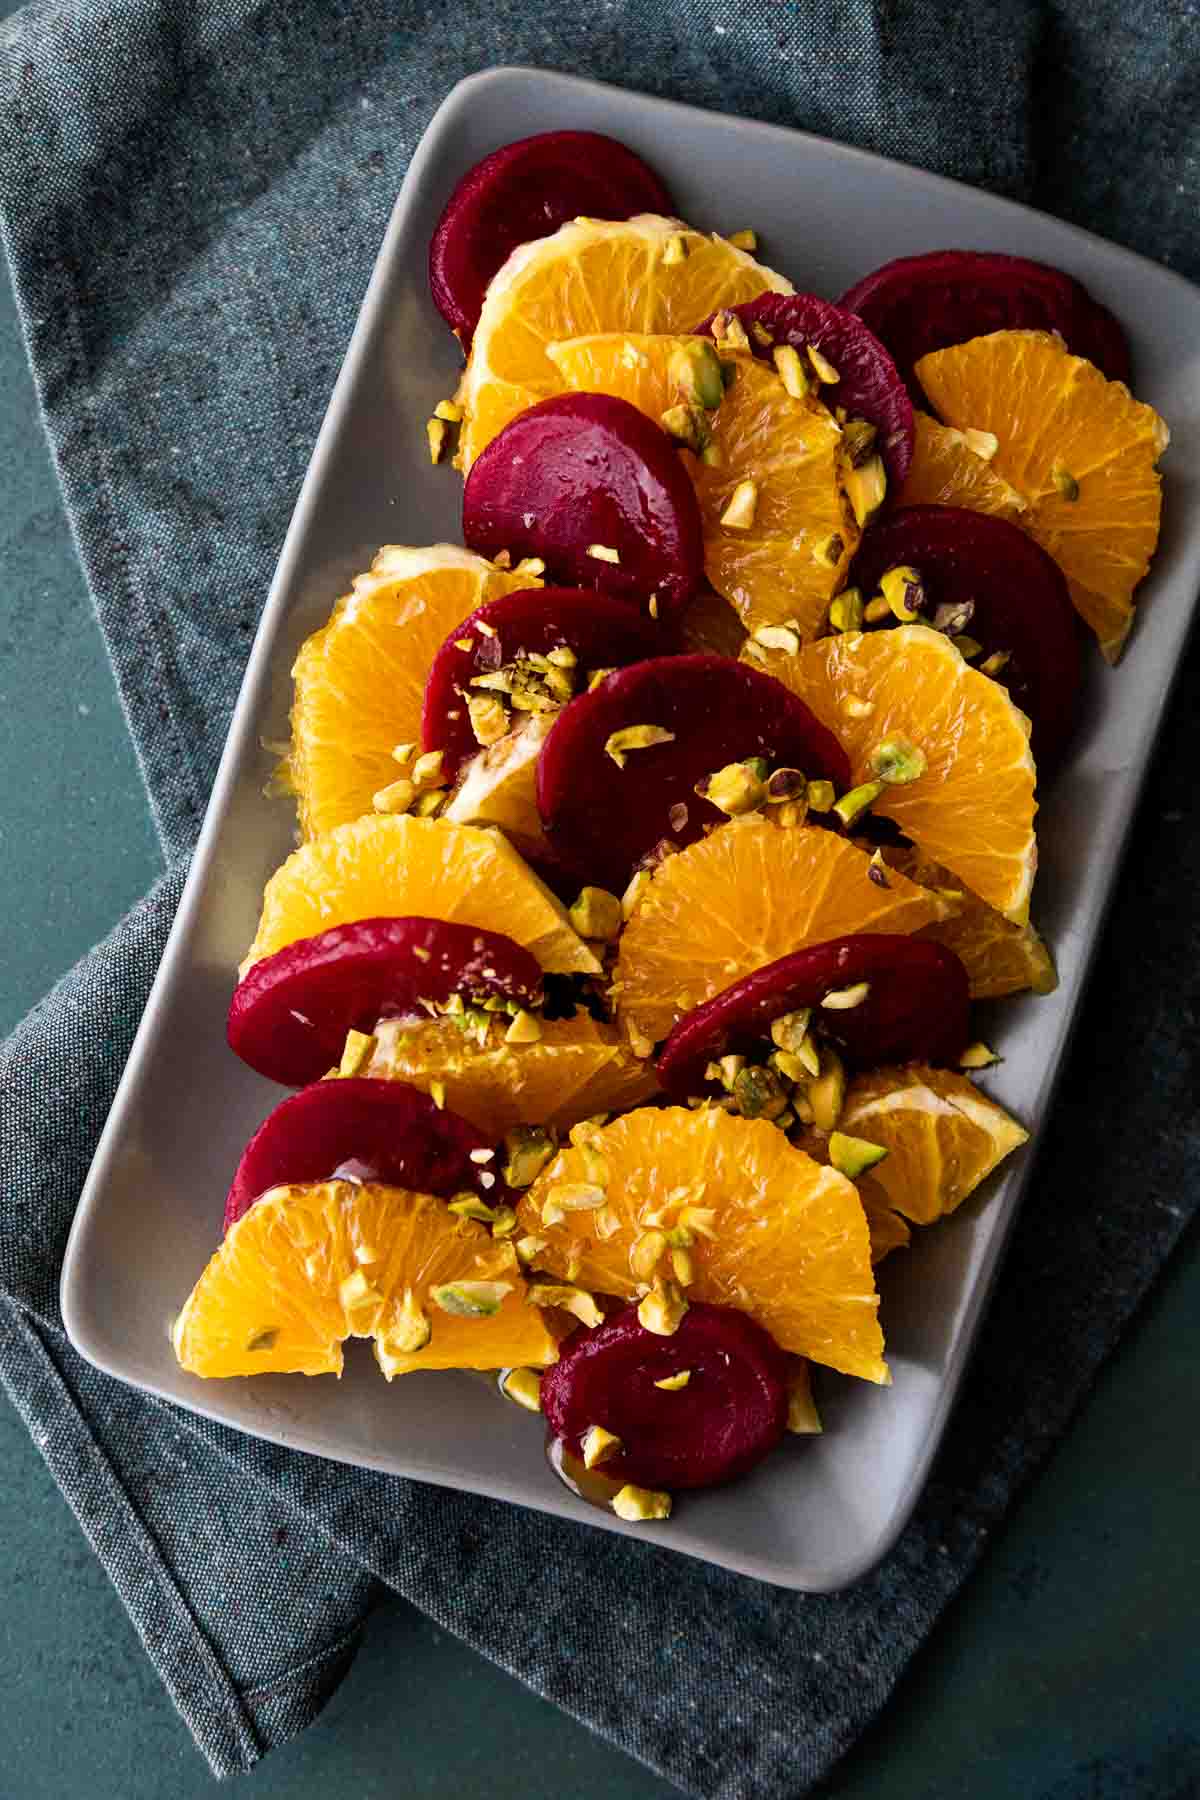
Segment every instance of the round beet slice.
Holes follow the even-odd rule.
[[[650,167],[618,141],[601,133],[557,131],[531,136],[502,147],[477,163],[457,185],[434,232],[429,251],[429,281],[435,305],[467,349],[479,317],[488,284],[515,248],[524,243],[550,234],[580,215],[601,219],[621,219],[645,212],[675,216],[673,197]]]
[[[681,611],[702,587],[704,576],[702,521],[693,485],[668,433],[624,399],[599,394],[570,392],[544,401],[523,412],[495,437],[473,464],[464,486],[463,535],[466,545],[484,556],[541,557],[551,580],[575,587],[600,589],[642,606],[656,597],[655,615],[667,619]]]
[[[670,628],[639,613],[625,601],[592,590],[550,587],[517,591],[487,602],[454,629],[434,658],[426,685],[422,721],[423,749],[443,751],[443,774],[452,781],[462,763],[479,751],[465,702],[472,680],[532,653],[543,655],[563,645],[574,653],[580,686],[592,670],[619,667],[657,655],[674,647],[675,640]]]
[[[778,1443],[786,1427],[788,1359],[765,1330],[746,1315],[730,1308],[692,1303],[675,1333],[666,1338],[647,1331],[638,1320],[636,1306],[630,1306],[593,1330],[577,1330],[562,1347],[559,1362],[543,1374],[540,1399],[551,1431],[571,1454],[580,1457],[584,1438],[592,1425],[601,1425],[621,1439],[621,1452],[600,1466],[605,1476],[651,1488],[674,1490],[712,1486],[746,1473]],[[688,1370],[686,1386],[664,1391],[654,1383]]]
[[[1049,265],[1003,254],[945,250],[893,260],[874,271],[842,295],[840,305],[860,316],[891,353],[914,398],[922,398],[914,366],[924,354],[999,330],[1028,328],[1059,332],[1072,352],[1094,362],[1110,378],[1129,382],[1132,370],[1123,330],[1110,312],[1093,300],[1079,281]]]
[[[263,1193],[279,1185],[326,1180],[345,1169],[364,1179],[446,1197],[469,1190],[492,1204],[510,1195],[496,1164],[473,1163],[470,1153],[493,1148],[473,1126],[453,1112],[438,1109],[430,1097],[407,1084],[385,1080],[352,1078],[315,1082],[277,1105],[246,1145],[226,1199],[224,1227],[227,1231]]]
[[[844,407],[848,416],[863,418],[878,429],[877,445],[892,484],[898,487],[907,475],[913,454],[914,420],[912,403],[902,376],[887,349],[855,313],[810,294],[781,295],[766,294],[730,309],[746,329],[754,354],[769,361],[776,345],[788,345],[802,354],[810,343],[835,367],[841,379],[820,388],[820,397],[829,407]],[[764,345],[752,329],[755,324],[770,334],[772,342]],[[711,335],[712,318],[698,329]]]
[[[774,765],[800,769],[809,779],[828,779],[842,792],[850,782],[849,762],[837,741],[801,700],[772,677],[718,655],[700,653],[652,659],[618,671],[565,707],[545,741],[537,765],[537,802],[549,842],[588,879],[620,892],[637,863],[664,838],[679,848],[700,838],[706,826],[720,824],[726,815],[695,793],[696,785],[727,764],[762,756]],[[614,733],[645,725],[670,731],[671,741],[625,751],[623,767],[606,748]]]
[[[1081,675],[1082,630],[1061,571],[1051,556],[1015,525],[974,511],[948,506],[922,505],[897,510],[868,528],[850,569],[849,582],[870,598],[887,570],[904,564],[919,570],[926,588],[925,622],[933,623],[940,607],[971,605],[961,629],[984,647],[976,665],[995,651],[1011,658],[997,675],[1032,721],[1032,747],[1041,774],[1060,759],[1074,726]]]
[[[725,1054],[749,1052],[768,1038],[773,1020],[804,1007],[818,1008],[826,994],[865,982],[870,986],[865,1000],[850,1010],[819,1010],[821,1033],[839,1047],[856,1069],[909,1060],[943,1065],[955,1061],[969,1040],[969,983],[959,958],[945,946],[910,936],[858,934],[808,947],[754,971],[690,1013],[671,1031],[658,1061],[659,1076],[666,1093],[678,1098],[704,1093],[715,1085],[704,1080],[707,1065]]]
[[[443,1002],[455,993],[505,998],[527,1005],[541,992],[542,972],[533,955],[508,937],[487,929],[424,918],[372,918],[341,925],[287,946],[254,964],[234,991],[226,1032],[230,1047],[257,1072],[286,1085],[301,1086],[319,1079],[340,1058],[348,1030],[372,1030],[379,1019],[411,1013],[425,1000]]]

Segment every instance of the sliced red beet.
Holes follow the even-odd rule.
[[[514,249],[524,243],[550,234],[580,215],[601,219],[621,219],[645,212],[674,216],[676,209],[670,193],[651,168],[616,139],[592,132],[557,131],[534,135],[502,147],[477,163],[457,185],[434,232],[429,251],[429,281],[435,305],[467,349],[479,317],[487,286]]]
[[[429,1096],[403,1083],[386,1080],[351,1078],[316,1082],[282,1101],[268,1116],[244,1149],[226,1200],[224,1227],[226,1231],[267,1191],[280,1185],[327,1180],[342,1170],[359,1178],[446,1197],[469,1190],[492,1204],[510,1195],[497,1165],[471,1162],[471,1152],[492,1149],[481,1133],[454,1112],[439,1110]]]
[[[675,640],[669,627],[639,613],[626,602],[592,590],[552,587],[516,591],[486,603],[454,629],[435,657],[426,683],[422,721],[423,749],[444,751],[443,772],[452,781],[462,762],[475,754],[480,747],[473,733],[464,696],[471,694],[470,681],[532,652],[543,655],[563,645],[573,650],[581,679],[594,669],[624,666],[673,649]]]
[[[543,1374],[540,1399],[551,1431],[573,1456],[580,1456],[587,1430],[598,1424],[621,1439],[621,1453],[600,1465],[606,1477],[655,1489],[678,1490],[716,1485],[745,1473],[776,1447],[786,1428],[788,1359],[767,1332],[747,1315],[728,1308],[698,1303],[691,1305],[674,1335],[664,1338],[648,1331],[639,1322],[634,1305],[592,1330],[579,1329],[562,1347],[559,1362]],[[674,1391],[657,1388],[654,1383],[689,1370],[687,1385]]]
[[[472,466],[463,491],[463,538],[468,547],[489,558],[507,550],[514,557],[542,557],[550,579],[573,587],[600,589],[640,606],[656,596],[656,616],[666,619],[680,612],[700,590],[705,576],[702,523],[694,488],[669,435],[627,401],[598,393],[567,393],[542,402],[519,415],[491,441]]]
[[[254,964],[233,993],[226,1032],[231,1048],[256,1071],[285,1085],[300,1086],[319,1079],[340,1058],[348,1030],[372,1030],[380,1018],[402,1016],[419,1008],[423,1000],[443,1002],[455,993],[499,997],[527,1004],[542,990],[542,971],[530,952],[497,931],[425,918],[373,918],[340,925],[289,945]]]
[[[912,460],[915,429],[912,402],[890,353],[855,313],[810,294],[781,295],[766,294],[730,309],[746,329],[754,354],[769,361],[776,345],[787,345],[802,353],[810,343],[837,369],[840,380],[820,387],[821,398],[830,408],[842,406],[850,417],[862,417],[878,429],[877,445],[894,487],[902,484]],[[772,344],[760,344],[751,328],[756,324],[770,333]],[[713,322],[710,317],[698,330],[710,334]]]
[[[658,1073],[666,1093],[678,1098],[704,1093],[715,1085],[704,1080],[707,1065],[725,1054],[749,1053],[769,1037],[773,1020],[804,1007],[818,1008],[826,994],[867,982],[868,996],[854,1009],[818,1011],[821,1034],[838,1046],[855,1069],[915,1060],[939,1065],[955,1061],[969,1041],[969,983],[959,957],[940,944],[908,936],[859,934],[808,947],[754,971],[690,1013],[671,1031],[658,1060]]]
[[[894,260],[878,268],[841,296],[840,306],[858,314],[889,350],[915,399],[922,397],[914,366],[924,354],[1006,328],[1058,331],[1071,351],[1095,363],[1109,378],[1129,382],[1131,373],[1128,347],[1120,324],[1073,277],[1048,265],[1011,255],[946,250]]]
[[[852,565],[848,581],[868,597],[877,591],[881,576],[890,568],[906,564],[920,571],[928,597],[922,617],[932,623],[940,606],[970,605],[970,615],[960,628],[984,647],[976,665],[993,652],[1006,652],[1011,659],[997,676],[1032,721],[1032,745],[1040,774],[1050,769],[1060,758],[1074,726],[1081,672],[1082,632],[1062,572],[1050,555],[1015,525],[980,513],[950,506],[922,505],[897,510],[868,528]]]
[[[700,838],[706,826],[722,823],[725,815],[695,792],[696,785],[727,764],[764,756],[772,765],[799,768],[809,779],[828,779],[842,792],[850,782],[849,764],[839,744],[799,698],[772,677],[721,656],[703,653],[649,660],[618,671],[565,708],[546,739],[537,766],[537,803],[550,844],[588,879],[620,892],[638,862],[664,838],[679,848]],[[674,734],[671,741],[629,751],[621,768],[605,748],[613,733],[641,725],[661,727]]]

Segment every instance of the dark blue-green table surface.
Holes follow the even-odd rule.
[[[1195,1427],[1200,1380],[1200,1239],[1193,1233],[1046,1473],[1019,1508],[868,1739],[848,1758],[826,1791],[846,1800],[1108,1800],[1132,1795],[1175,1800],[1200,1794],[1200,1438]],[[144,891],[159,867],[140,782],[45,452],[7,289],[0,296],[0,706],[0,1029],[6,1029]],[[188,1800],[215,1788],[25,1431],[0,1399],[0,1694],[4,1696],[0,1800]],[[491,1800],[664,1800],[675,1792],[406,1609],[395,1604],[377,1613],[351,1676],[319,1724],[240,1781],[247,1800],[487,1797]]]

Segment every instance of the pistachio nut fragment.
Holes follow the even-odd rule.
[[[556,1308],[569,1312],[589,1328],[594,1328],[604,1323],[604,1315],[589,1292],[570,1283],[555,1283],[543,1281],[534,1281],[529,1286],[527,1296],[530,1303],[540,1308]]]
[[[550,1203],[566,1211],[594,1211],[605,1205],[606,1193],[602,1186],[586,1182],[568,1182],[557,1184],[550,1188],[547,1198]]]
[[[434,418],[453,424],[458,424],[462,422],[464,416],[462,408],[454,401],[450,399],[445,399],[438,402],[434,410]]]
[[[621,1439],[616,1435],[600,1425],[592,1425],[585,1434],[582,1443],[582,1459],[585,1468],[590,1470],[619,1454],[623,1447]]]
[[[485,747],[496,742],[507,734],[509,727],[509,715],[502,701],[495,694],[481,693],[467,697],[467,708],[471,727],[477,742]]]
[[[788,1385],[788,1413],[786,1430],[790,1433],[805,1435],[820,1434],[824,1429],[813,1398],[811,1380],[811,1368],[809,1362],[796,1359]]]
[[[1073,503],[1078,500],[1080,491],[1078,481],[1070,471],[1061,466],[1056,466],[1052,472],[1053,479],[1058,492],[1065,501]]]
[[[836,384],[840,379],[840,372],[823,354],[815,344],[809,343],[807,347],[807,355],[818,381],[826,385]]]
[[[688,1369],[683,1369],[669,1376],[656,1381],[652,1384],[658,1389],[668,1392],[682,1391],[690,1382],[692,1370]]]
[[[618,767],[623,767],[628,752],[656,746],[674,741],[675,734],[660,726],[647,724],[627,727],[610,734],[605,743],[605,751]]]
[[[474,1194],[464,1193],[448,1201],[448,1210],[460,1217],[466,1218],[491,1225],[495,1218],[495,1210]]]
[[[864,605],[861,591],[857,588],[848,588],[834,598],[830,605],[829,620],[831,628],[838,632],[860,631],[863,625]]]
[[[492,1222],[492,1235],[494,1239],[503,1240],[511,1236],[516,1227],[517,1217],[515,1210],[509,1206],[499,1206],[494,1211],[494,1216]]]
[[[542,1036],[542,1026],[535,1014],[525,1009],[520,1009],[515,1015],[505,1033],[505,1043],[516,1045],[528,1044],[539,1041]]]
[[[861,418],[850,418],[843,427],[843,442],[851,464],[855,468],[861,467],[874,455],[878,433],[874,425]]]
[[[882,782],[872,781],[858,786],[850,790],[835,801],[832,810],[845,826],[850,827],[873,803],[883,791]]]
[[[859,467],[852,466],[846,473],[844,486],[859,527],[865,527],[883,504],[887,489],[886,469],[881,457],[875,453]]]
[[[347,1034],[338,1072],[341,1077],[351,1077],[357,1075],[370,1061],[376,1048],[377,1041],[374,1035],[364,1033],[351,1029]]]
[[[444,455],[448,433],[446,423],[435,417],[431,417],[426,424],[426,431],[430,464],[437,465]]]
[[[538,1370],[526,1367],[514,1367],[501,1372],[498,1383],[500,1391],[506,1399],[527,1410],[536,1413],[541,1413],[540,1386],[541,1376]]]
[[[813,549],[814,560],[826,567],[835,568],[841,560],[845,550],[845,541],[840,533],[833,533],[819,542]]]
[[[977,640],[965,634],[955,636],[953,641],[961,656],[964,660],[969,662],[982,651],[983,645]]]
[[[577,933],[583,938],[595,941],[612,942],[619,936],[623,922],[622,903],[615,895],[602,887],[584,886],[569,911],[570,922]]]
[[[699,455],[709,446],[711,439],[711,428],[706,411],[702,407],[680,403],[665,410],[660,416],[660,424],[672,439]]]
[[[752,1065],[740,1071],[733,1084],[732,1093],[742,1117],[771,1119],[778,1116],[787,1105],[787,1097],[777,1074],[771,1068]]]
[[[430,1080],[429,1089],[429,1094],[438,1110],[445,1110],[446,1090],[444,1081],[438,1079]]]
[[[959,1058],[959,1067],[968,1070],[979,1070],[998,1064],[1003,1059],[985,1042],[979,1041],[969,1046]]]
[[[719,407],[724,396],[725,386],[721,363],[714,346],[709,339],[693,338],[673,350],[668,361],[668,378],[686,406],[699,406],[711,411]]]
[[[641,1233],[631,1247],[629,1254],[630,1269],[635,1279],[641,1282],[649,1282],[653,1277],[660,1260],[668,1248],[666,1234],[660,1229],[655,1228]]]
[[[846,695],[840,703],[840,710],[847,718],[860,719],[871,716],[875,709],[874,703],[853,695]]]
[[[919,571],[910,565],[900,565],[887,570],[880,580],[880,593],[887,603],[889,609],[900,623],[911,623],[917,619],[926,602],[925,588]]]
[[[432,817],[439,811],[447,796],[449,791],[447,787],[440,787],[427,790],[419,796],[412,810],[419,817]]]
[[[870,752],[868,760],[870,768],[879,781],[888,785],[906,785],[920,778],[927,769],[927,758],[923,750],[901,735],[894,735],[880,741]]]
[[[797,655],[801,646],[801,641],[797,631],[786,625],[767,625],[758,628],[753,634],[754,641],[767,649],[777,650],[789,655]]]
[[[766,785],[767,798],[772,804],[807,797],[807,782],[801,770],[780,766],[769,775]]]
[[[832,1048],[827,1046],[822,1049],[820,1060],[820,1074],[810,1083],[807,1099],[813,1113],[813,1122],[819,1130],[830,1133],[836,1128],[844,1103],[846,1084],[845,1070],[840,1057]]]
[[[830,1134],[829,1145],[830,1163],[837,1171],[853,1181],[886,1158],[890,1152],[886,1147],[835,1130]]]
[[[817,812],[827,812],[832,810],[836,797],[836,792],[832,783],[824,779],[809,781],[807,789],[807,801],[810,809]]]
[[[878,595],[867,601],[864,607],[864,622],[869,625],[878,623],[889,617],[891,610],[887,602],[882,595]]]
[[[1002,650],[991,653],[979,666],[980,672],[994,679],[1000,675],[1011,660],[1011,652]]]
[[[543,1127],[518,1125],[505,1134],[504,1145],[506,1160],[503,1172],[505,1181],[511,1188],[525,1188],[531,1185],[537,1176],[553,1157],[557,1147],[554,1139]]]
[[[889,871],[880,849],[876,849],[871,858],[867,872],[868,878],[876,885],[885,889],[890,888]]]
[[[412,765],[411,778],[419,788],[430,788],[441,784],[444,754],[440,749],[421,754]]]
[[[728,529],[739,530],[750,530],[754,524],[759,496],[759,484],[752,479],[745,479],[737,483],[726,506],[720,515],[720,523]]]
[[[962,434],[966,446],[976,455],[986,462],[993,459],[999,449],[999,440],[996,435],[988,431],[972,428],[965,428]]]
[[[597,543],[586,546],[586,554],[591,558],[615,565],[620,563],[620,553],[616,548]]]
[[[670,1259],[675,1279],[682,1289],[692,1284],[694,1278],[694,1266],[689,1248],[673,1247],[670,1252]]]
[[[597,687],[609,676],[616,672],[615,667],[602,667],[594,670],[589,673],[586,691],[591,692]]]
[[[726,310],[721,310],[715,316],[712,323],[712,334],[714,342],[723,350],[735,352],[747,352],[750,348],[750,341],[745,329],[735,314]]]
[[[429,1297],[434,1304],[447,1314],[467,1318],[480,1318],[494,1316],[499,1310],[506,1296],[513,1291],[511,1283],[501,1281],[463,1280],[430,1288]]]
[[[526,1267],[534,1262],[539,1254],[548,1246],[549,1239],[535,1234],[527,1234],[516,1241],[514,1248],[519,1264]]]
[[[416,790],[412,781],[403,776],[372,794],[372,805],[375,812],[386,814],[402,814],[408,812],[416,796]]]
[[[748,761],[726,765],[712,774],[705,783],[698,784],[697,793],[731,818],[760,809],[766,798],[766,785]]]
[[[676,265],[686,260],[689,250],[687,239],[681,234],[677,233],[669,236],[663,250],[662,259],[663,263],[669,265]]]
[[[394,1354],[414,1354],[425,1348],[430,1341],[432,1334],[432,1324],[427,1314],[418,1302],[410,1288],[406,1288],[402,1303],[387,1326],[386,1337],[389,1351]]]
[[[750,227],[730,234],[726,241],[735,247],[748,252],[754,252],[758,247],[758,239],[756,231]]]
[[[763,348],[770,348],[774,343],[773,335],[761,321],[756,320],[751,323],[751,335],[759,346]]]
[[[668,1519],[671,1512],[672,1500],[668,1493],[640,1487],[634,1484],[626,1484],[613,1497],[611,1503],[614,1513],[620,1518],[628,1522],[644,1522]]]
[[[843,989],[829,992],[821,999],[820,1006],[826,1010],[852,1010],[862,1004],[866,999],[870,991],[870,984],[864,980]]]
[[[951,636],[956,636],[964,630],[973,617],[975,606],[973,599],[939,603],[930,622],[933,629]]]
[[[772,356],[773,363],[787,393],[793,398],[800,399],[807,397],[811,389],[811,380],[796,349],[789,345],[779,345],[774,348]]]
[[[656,1335],[671,1336],[677,1331],[688,1310],[688,1302],[680,1287],[674,1282],[656,1278],[649,1293],[643,1297],[638,1306],[638,1318],[643,1327]]]

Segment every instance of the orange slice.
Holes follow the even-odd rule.
[[[603,1293],[632,1298],[655,1276],[678,1279],[664,1234],[680,1227],[690,1239],[687,1295],[699,1301],[735,1307],[759,1320],[783,1348],[873,1382],[887,1382],[866,1220],[853,1184],[794,1148],[777,1128],[707,1108],[640,1109],[589,1135],[585,1144],[563,1150],[524,1196],[517,1213],[525,1232],[546,1242],[535,1252],[537,1265]],[[556,1203],[562,1188],[603,1192],[603,1204],[593,1210],[565,1210]]]
[[[918,930],[949,910],[943,902],[896,873],[885,890],[869,878],[870,856],[857,845],[818,827],[781,828],[754,815],[722,826],[658,867],[622,935],[613,986],[619,1021],[637,1049],[661,1041],[684,1014],[754,970],[807,945],[859,932],[904,933]]]
[[[517,249],[491,281],[473,339],[471,354],[457,397],[466,414],[457,461],[465,472],[489,441],[522,410],[562,390],[563,382],[545,351],[555,341],[608,330],[660,333],[688,331],[718,308],[734,305],[768,291],[792,293],[791,283],[723,239],[703,235],[674,220],[646,214],[623,221],[576,220]]]
[[[696,488],[703,520],[706,578],[737,611],[747,631],[793,619],[806,639],[825,623],[830,599],[839,590],[861,534],[842,486],[845,472],[842,432],[827,408],[814,398],[792,398],[774,368],[746,353],[724,358],[735,374],[719,406],[707,415],[720,464],[709,467],[689,450],[681,451]],[[617,333],[552,344],[547,353],[570,388],[613,394],[630,402],[657,422],[679,399],[668,370],[672,355],[689,339]],[[752,480],[756,490],[753,523],[743,528],[721,522],[736,489]]]
[[[611,1112],[646,1101],[659,1089],[653,1067],[633,1055],[614,1027],[596,1022],[582,1010],[569,1020],[542,1021],[542,1039],[530,1044],[506,1045],[501,1025],[483,1047],[443,1019],[426,1023],[388,1022],[378,1028],[372,1058],[361,1074],[401,1080],[428,1092],[442,1092],[446,1106],[495,1140],[519,1122],[561,1129],[601,1112]]]
[[[991,462],[973,449],[962,433],[917,410],[913,461],[897,500],[899,506],[931,503],[953,505],[985,513],[1019,525],[1027,503],[998,473]]]
[[[183,1368],[205,1378],[287,1372],[342,1374],[342,1344],[349,1336],[373,1339],[377,1361],[388,1378],[418,1369],[492,1369],[518,1364],[540,1366],[556,1361],[556,1346],[540,1311],[526,1301],[526,1286],[510,1244],[495,1241],[482,1225],[451,1215],[441,1200],[407,1190],[333,1180],[317,1184],[277,1188],[261,1199],[230,1229],[187,1300],[172,1332],[176,1355]],[[459,1297],[439,1291],[466,1283]],[[428,1332],[425,1348],[413,1347]]]
[[[991,432],[999,441],[991,468],[1024,498],[1027,508],[1018,521],[1053,556],[1063,570],[1075,607],[1095,633],[1107,660],[1117,661],[1132,622],[1134,591],[1146,574],[1160,533],[1161,479],[1155,466],[1170,440],[1167,426],[1154,409],[1135,400],[1123,383],[1110,381],[1091,363],[1070,353],[1055,334],[1032,331],[1002,331],[924,356],[915,367],[928,397],[945,424]]]
[[[911,1231],[907,1221],[886,1202],[881,1191],[873,1185],[868,1174],[856,1183],[860,1199],[868,1224],[872,1265],[876,1266],[897,1249],[907,1248],[911,1241]],[[818,1161],[827,1162],[827,1155],[815,1157]],[[812,1150],[806,1143],[799,1147]]]
[[[289,944],[340,924],[366,918],[416,916],[497,928],[529,950],[547,971],[598,975],[602,966],[571,927],[564,908],[498,832],[408,816],[369,815],[334,830],[296,850],[267,882],[258,930],[241,969]]]
[[[550,713],[526,715],[518,727],[472,757],[461,772],[457,786],[441,816],[453,823],[495,827],[503,832],[523,855],[550,855],[536,800],[536,770],[541,748],[557,717],[557,709]]]
[[[410,742],[420,749],[423,690],[434,655],[454,627],[482,603],[510,591],[542,585],[535,575],[500,569],[459,547],[439,545],[424,549],[388,546],[379,551],[369,573],[355,577],[350,594],[338,601],[327,624],[303,643],[293,668],[295,694],[291,717],[292,743],[281,775],[296,797],[302,835],[309,839],[373,810],[373,796],[403,774],[392,755],[395,746]]]
[[[943,943],[957,955],[966,968],[972,999],[997,998],[1028,990],[1043,996],[1055,990],[1058,980],[1051,952],[1032,925],[1016,925],[963,889],[958,889],[950,871],[925,860],[916,849],[898,847],[885,849],[886,861],[926,888],[955,891],[961,896],[956,913],[924,928],[918,935]]]
[[[892,818],[929,858],[947,868],[977,896],[1020,925],[1027,923],[1030,893],[1036,868],[1034,765],[1029,746],[1029,722],[1000,684],[966,665],[950,638],[921,625],[900,625],[887,632],[839,634],[804,647],[795,656],[754,647],[756,663],[797,693],[841,742],[850,759],[855,784],[873,780],[872,753],[883,743],[901,739],[925,756],[924,772],[904,785],[885,785],[873,809]]]

